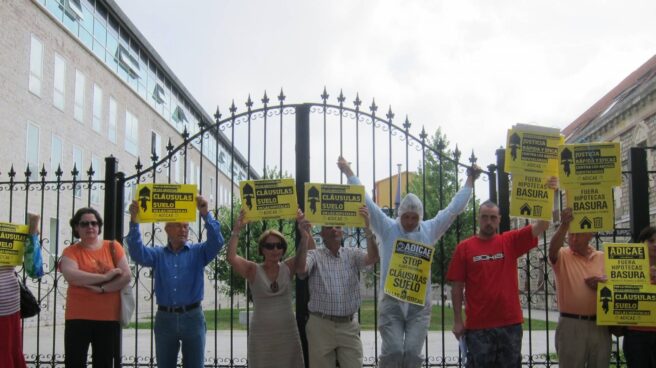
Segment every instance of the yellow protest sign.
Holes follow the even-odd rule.
[[[650,284],[648,251],[646,244],[635,244],[605,243],[604,248],[605,273],[608,278],[608,282],[598,284],[597,291],[597,325],[656,326],[656,285]]]
[[[637,283],[618,283],[611,281],[599,284],[597,290],[597,325],[614,325],[637,326],[645,327],[650,326],[656,326],[656,285]]]
[[[316,225],[364,227],[364,218],[358,214],[359,208],[363,206],[365,198],[364,186],[360,185],[345,185],[313,183],[305,183],[305,215],[307,220]]]
[[[0,266],[16,266],[22,264],[26,242],[28,237],[29,231],[28,225],[24,225],[0,222]]]
[[[616,142],[610,143],[569,144],[559,146],[559,154],[560,166],[559,175],[561,187],[566,188],[592,182],[599,182],[606,183],[610,186],[617,186],[621,184],[621,172],[620,143]]]
[[[394,245],[384,287],[384,292],[388,295],[400,300],[410,303],[420,305],[425,305],[426,290],[430,275],[432,259],[434,248],[418,242],[404,239],[398,239]]]
[[[528,128],[516,127],[508,130],[505,154],[505,171],[513,174],[519,171],[527,172],[540,173],[544,176],[553,176],[558,175],[558,146],[563,144],[563,136],[555,132],[548,128],[534,127]]]
[[[554,190],[548,187],[548,178],[540,174],[534,174],[522,172],[517,172],[512,174],[512,188],[510,202],[510,216],[547,220],[551,219],[555,195]]]
[[[615,282],[627,282],[649,284],[649,261],[647,245],[639,243],[632,244],[612,243],[604,243],[605,269],[605,273],[609,279]]]
[[[137,223],[162,222],[191,222],[196,221],[196,205],[197,189],[196,185],[188,184],[159,184],[152,183],[148,184],[139,184],[135,193],[135,199],[138,203],[139,207],[137,218]]]
[[[612,187],[605,183],[590,183],[592,184],[570,187],[565,190],[567,207],[572,207],[573,219],[569,232],[573,233],[577,233],[607,231],[612,231],[614,227],[614,213]]]
[[[276,179],[272,180],[248,180],[240,182],[240,188],[242,203],[242,207],[246,212],[246,219],[251,220],[276,219],[295,219],[298,206],[295,183],[294,179]]]

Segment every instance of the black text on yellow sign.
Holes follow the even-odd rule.
[[[633,244],[621,243],[604,243],[604,250],[605,262],[604,264],[606,277],[615,282],[627,282],[649,284],[649,261],[647,245],[638,243]]]
[[[0,223],[0,266],[16,266],[22,264],[25,246],[27,239],[29,229],[27,225],[7,223]]]
[[[359,210],[364,204],[365,197],[363,185],[345,185],[313,183],[305,183],[305,215],[308,221],[316,225],[364,227],[364,218],[359,214]]]
[[[646,244],[630,243],[605,243],[604,248],[604,261],[605,273],[608,278],[608,282],[598,284],[597,291],[597,324],[602,325],[656,326],[656,285],[651,285],[649,279],[649,263],[648,250]]]
[[[656,285],[640,283],[626,283],[609,281],[605,283],[599,283],[597,289],[597,325],[616,325],[650,327],[656,326]]]
[[[386,278],[384,288],[385,293],[397,299],[410,303],[418,305],[424,305],[426,301],[427,286],[430,279],[430,275],[432,259],[434,248],[421,243],[399,238],[394,245]]]
[[[563,137],[559,134],[552,134],[522,131],[515,129],[509,129],[507,136],[507,142],[505,156],[505,171],[513,174],[519,171],[527,171],[541,174],[547,176],[558,175],[558,146],[563,143]]]
[[[621,184],[621,172],[620,143],[610,143],[569,144],[559,146],[559,173],[560,183],[563,188],[567,188],[593,182],[600,182],[610,186],[617,186]]]
[[[552,215],[555,191],[548,187],[548,178],[541,175],[522,172],[512,173],[512,189],[510,201],[510,216],[528,218],[549,220]]]
[[[196,185],[188,184],[149,184],[138,184],[135,199],[138,203],[139,207],[139,211],[137,217],[137,222],[141,223],[160,222],[191,222],[196,221],[196,205],[197,189]]]
[[[566,206],[572,208],[573,216],[574,217],[569,230],[572,233],[577,233],[607,231],[612,231],[614,227],[614,212],[612,191],[612,187],[608,186],[603,183],[593,183],[588,185],[570,187],[565,190],[566,198]]]
[[[295,219],[298,207],[295,182],[294,179],[275,179],[273,180],[248,180],[240,182],[240,188],[242,203],[242,207],[246,212],[246,220]]]

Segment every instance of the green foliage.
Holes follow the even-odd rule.
[[[454,152],[446,148],[449,144],[445,134],[438,128],[434,135],[428,139],[427,143],[433,150],[426,150],[425,168],[420,167],[418,174],[409,182],[409,192],[414,193],[423,201],[426,219],[433,218],[439,210],[447,206],[460,188],[464,185],[466,174],[463,166],[456,167],[455,162],[447,158],[454,159]],[[432,267],[432,283],[441,283],[445,282],[448,265],[457,244],[462,240],[472,235],[475,231],[475,222],[473,208],[470,203],[437,244]],[[475,208],[480,204],[476,199]],[[456,172],[459,167],[460,172]],[[442,156],[438,155],[438,151]]]

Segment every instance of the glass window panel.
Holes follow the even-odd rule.
[[[76,121],[83,123],[84,115],[84,110],[85,88],[85,81],[86,79],[84,74],[78,70],[76,70],[75,89],[74,117]]]
[[[101,127],[103,111],[102,105],[103,101],[103,92],[101,88],[96,84],[94,84],[93,95],[93,113],[92,128],[97,132],[101,132]]]
[[[125,150],[135,156],[138,156],[138,120],[133,114],[126,110],[126,119],[125,142]]]
[[[117,136],[117,106],[116,102],[113,97],[109,96],[109,107],[108,130],[108,138],[111,142],[116,143],[117,139],[116,134]]]
[[[72,19],[71,17],[65,16],[67,17],[63,17],[63,22],[67,29],[69,29],[74,35],[78,36],[79,26],[78,20],[76,19]]]
[[[61,0],[54,1],[52,0],[48,0],[46,6],[47,8],[50,12],[57,20],[61,21],[63,16],[63,9],[60,3]]]
[[[79,37],[82,42],[87,48],[92,49],[93,45],[93,38],[89,32],[83,28],[80,28],[79,33]]]
[[[93,30],[94,18],[93,14],[93,10],[88,8],[86,5],[82,6],[83,17],[80,21],[80,27],[86,29],[90,34]]]
[[[59,54],[55,53],[54,78],[54,83],[53,102],[54,106],[63,111],[65,107],[65,78],[66,64],[64,59]]]
[[[62,139],[58,136],[53,134],[52,137],[50,159],[50,172],[52,179],[56,178],[56,171],[61,167],[63,156],[63,144]]]
[[[84,170],[83,155],[83,150],[77,146],[73,146],[73,158],[74,168],[76,168],[78,172],[77,179],[80,180],[84,177],[84,173],[85,169]],[[74,190],[74,196],[77,198],[81,198],[82,192],[82,188],[80,184],[77,184]]]
[[[92,179],[96,180],[102,176],[102,171],[101,161],[98,156],[92,155],[91,162],[94,172]],[[94,204],[100,204],[100,195],[99,184],[93,184],[91,192],[91,202]]]
[[[42,67],[43,55],[43,46],[40,40],[33,35],[31,36],[30,59],[30,71],[28,85],[29,91],[39,96],[41,92]]]
[[[104,21],[100,20],[96,17],[94,17],[94,36],[96,40],[97,40],[104,46],[106,41],[107,35],[106,26],[105,28]]]
[[[104,62],[105,60],[105,49],[101,43],[97,40],[94,39],[93,46],[93,50],[97,57]]]

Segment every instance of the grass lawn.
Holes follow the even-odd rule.
[[[215,310],[204,310],[208,330],[230,330],[230,309],[218,310],[217,323],[215,327]],[[373,300],[365,300],[362,304],[360,314],[360,322],[362,330],[374,330],[374,304]],[[429,331],[440,331],[442,328],[442,306],[433,306]],[[446,307],[444,310],[444,331],[451,331],[453,323],[453,315],[452,308]],[[232,319],[233,321],[233,329],[238,330],[245,330],[247,326],[239,324],[239,310],[234,310]],[[532,320],[532,330],[546,330],[546,322],[539,320]],[[150,321],[143,321],[138,323],[139,329],[148,329],[152,327]],[[557,323],[549,321],[549,330],[555,330]],[[528,323],[526,320],[523,326],[526,332],[528,329]],[[132,323],[128,328],[135,328],[136,324]]]

